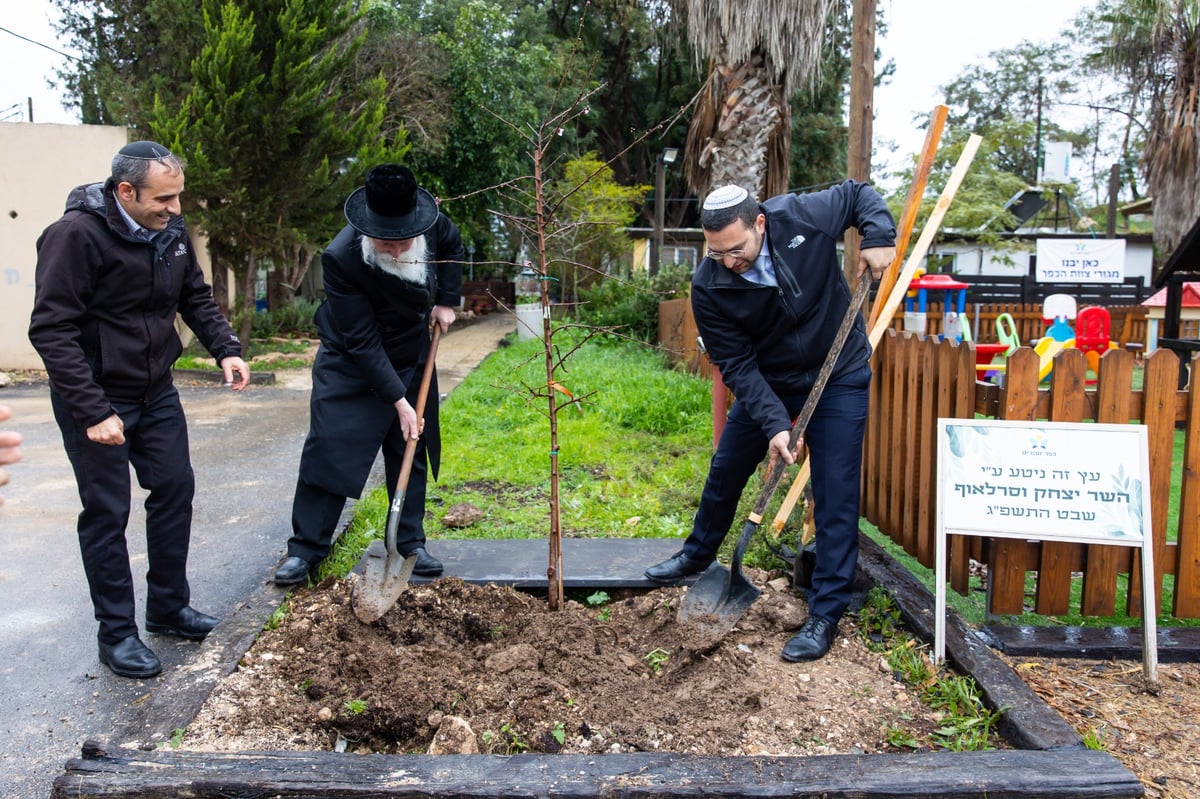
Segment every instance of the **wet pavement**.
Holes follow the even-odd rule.
[[[0,794],[7,799],[43,799],[68,758],[77,756],[85,739],[105,739],[130,721],[172,673],[194,667],[212,645],[144,634],[143,639],[163,660],[164,675],[145,681],[116,677],[97,662],[96,629],[74,529],[80,501],[50,408],[48,387],[43,383],[0,388],[0,403],[12,408],[13,420],[5,424],[24,436],[23,461],[9,468],[11,483],[0,491],[6,499],[0,510],[0,696],[3,702],[0,733]],[[290,507],[302,444],[307,430],[310,380],[307,370],[280,373],[274,385],[253,385],[239,395],[215,385],[180,385],[180,393],[188,420],[196,488],[189,571],[194,607],[225,618],[267,587],[290,532]],[[467,326],[453,328],[439,345],[439,389],[448,394],[517,324],[511,315],[497,313]],[[128,538],[141,623],[144,611],[146,569],[143,502],[146,494],[135,485]]]

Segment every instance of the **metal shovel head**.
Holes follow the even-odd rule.
[[[732,629],[762,592],[739,571],[732,571],[714,561],[700,576],[688,591],[681,602],[677,618],[682,622],[691,622],[710,634],[722,634]]]
[[[364,556],[363,571],[353,585],[351,596],[351,605],[356,616],[362,623],[371,623],[383,617],[395,603],[408,584],[418,557],[415,553],[408,556],[390,555],[383,541],[376,540],[371,542]]]

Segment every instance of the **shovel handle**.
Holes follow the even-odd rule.
[[[404,504],[404,498],[415,458],[419,438],[412,438],[406,444],[400,472],[389,509],[385,529],[385,545],[389,556],[398,556],[396,538],[397,540],[399,516]],[[415,413],[419,424],[423,418],[432,378],[441,331],[441,326],[435,322],[432,327],[431,341],[419,389]]]
[[[813,386],[798,417],[793,424],[789,439],[789,449],[794,451],[812,416],[825,386],[834,368],[870,288],[871,282],[870,270],[864,268],[858,278],[858,282],[830,349],[819,371]],[[760,524],[767,506],[784,472],[786,465],[781,459],[768,472],[763,489],[749,516],[750,520],[756,525]]]

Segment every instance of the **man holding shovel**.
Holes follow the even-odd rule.
[[[417,555],[413,572],[431,577],[442,573],[442,564],[426,551],[423,524],[428,463],[436,477],[440,450],[435,373],[422,420],[415,413],[423,370],[429,351],[432,324],[447,332],[460,302],[464,251],[458,229],[440,210],[433,196],[416,184],[412,171],[402,166],[387,163],[370,169],[364,185],[351,194],[343,207],[348,223],[321,255],[325,300],[314,317],[322,342],[312,370],[310,428],[302,453],[292,515],[293,534],[273,577],[277,586],[304,583],[313,567],[329,553],[335,528],[347,497],[358,497],[382,446],[389,495],[395,490],[407,441],[421,438],[408,478],[395,542],[400,555]]]
[[[678,554],[645,570],[648,580],[671,585],[710,566],[734,519],[741,494],[765,454],[791,465],[797,453],[789,446],[792,423],[813,388],[850,303],[851,293],[840,266],[837,244],[851,226],[862,234],[859,266],[879,278],[895,258],[895,223],[884,201],[869,184],[849,181],[817,193],[780,195],[760,204],[743,188],[726,184],[707,195],[699,218],[709,250],[693,276],[691,297],[697,326],[708,353],[735,397],[710,468],[690,534]],[[835,362],[804,436],[811,457],[817,546],[807,621],[780,653],[786,661],[816,660],[827,654],[849,602],[856,569],[862,448],[868,405],[870,347],[862,317],[858,316]]]

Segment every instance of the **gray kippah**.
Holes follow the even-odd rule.
[[[155,142],[143,140],[130,143],[123,147],[119,151],[119,155],[139,159],[151,159],[156,160],[166,158],[172,155],[170,151],[165,147]]]
[[[740,186],[729,184],[713,190],[706,198],[703,205],[703,210],[718,210],[733,207],[744,201],[748,195],[748,191]]]

